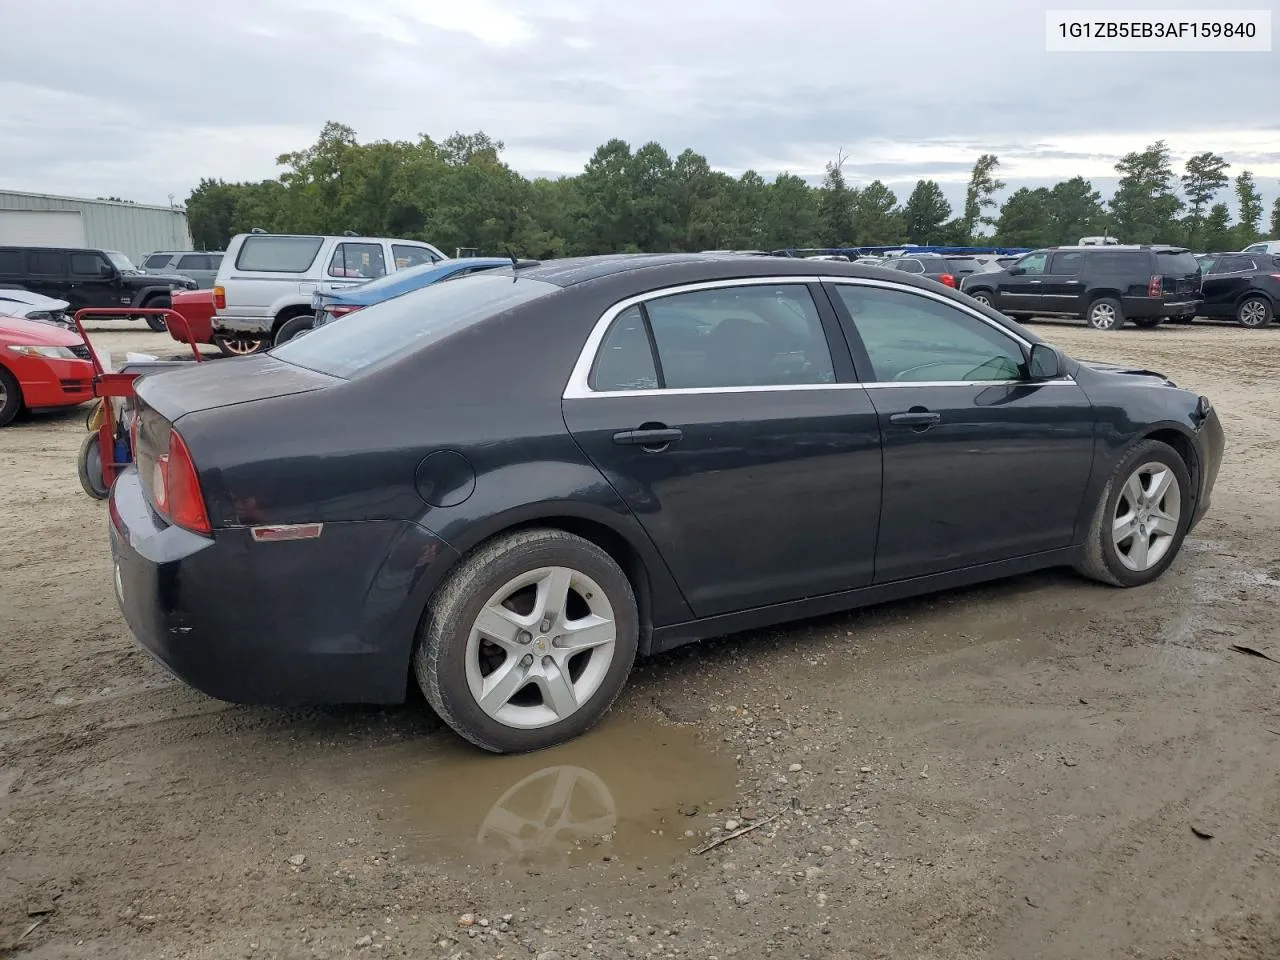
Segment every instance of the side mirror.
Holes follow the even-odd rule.
[[[1061,358],[1057,350],[1047,344],[1037,343],[1032,345],[1028,363],[1028,375],[1030,380],[1037,381],[1052,380],[1061,376],[1062,368]]]
[[[1021,275],[1025,272],[1023,267],[1018,266],[1011,266],[1007,269],[1007,273],[1012,276],[1016,276]]]

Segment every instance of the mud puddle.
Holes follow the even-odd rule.
[[[691,730],[617,714],[590,733],[558,748],[519,756],[494,756],[454,742],[432,744],[429,754],[395,765],[403,772],[376,783],[382,812],[403,836],[402,858],[420,861],[445,861],[485,867],[568,867],[591,861],[614,860],[633,862],[675,859],[724,830],[724,813],[735,794],[736,762],[704,748]]]

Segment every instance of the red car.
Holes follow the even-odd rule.
[[[79,334],[52,323],[0,316],[0,427],[6,426],[24,409],[74,406],[92,399],[94,370],[90,358],[89,348]]]

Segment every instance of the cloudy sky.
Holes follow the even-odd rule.
[[[883,179],[904,195],[916,178],[933,177],[957,200],[976,155],[994,151],[1009,185],[1040,184],[1083,173],[1109,194],[1117,156],[1163,137],[1179,157],[1210,149],[1255,172],[1268,203],[1280,190],[1280,114],[1274,94],[1280,54],[1097,54],[1045,52],[1045,9],[1107,6],[1066,0],[857,0],[809,4],[783,0],[159,0],[44,0],[5,5],[0,80],[0,188],[85,196],[116,195],[142,202],[182,201],[202,175],[237,180],[273,177],[275,155],[310,144],[326,119],[346,122],[365,140],[482,130],[506,142],[508,162],[528,176],[576,173],[598,144],[618,135],[634,145],[657,139],[674,154],[688,145],[723,170],[820,176],[825,162],[843,148],[851,182]],[[1126,7],[1191,8],[1195,3],[1127,1]]]

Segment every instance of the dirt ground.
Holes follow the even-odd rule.
[[[1129,592],[1099,587],[1058,571],[691,647],[642,665],[610,718],[582,741],[538,755],[498,759],[464,748],[419,701],[399,708],[280,711],[227,706],[183,688],[134,647],[112,597],[105,507],[82,494],[74,470],[85,410],[41,417],[0,430],[0,956],[124,958],[340,957],[487,958],[757,957],[882,960],[1277,960],[1280,956],[1280,663],[1232,651],[1235,643],[1280,657],[1276,602],[1280,594],[1280,330],[1202,326],[1100,334],[1064,323],[1036,327],[1077,356],[1144,364],[1214,398],[1229,442],[1211,513],[1159,584]],[[114,350],[173,351],[165,336],[118,324],[100,338]],[[698,848],[740,825],[762,825],[702,854]]]

